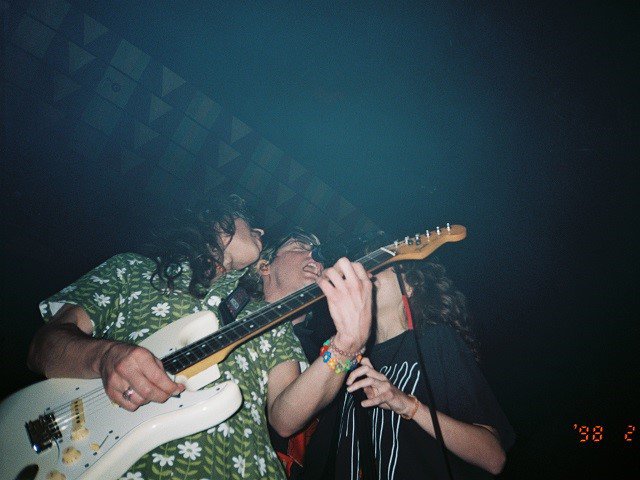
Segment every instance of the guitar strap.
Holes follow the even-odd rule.
[[[241,286],[237,286],[218,306],[222,322],[222,325],[227,325],[235,320],[245,306],[246,306],[250,299],[250,295],[245,288]]]

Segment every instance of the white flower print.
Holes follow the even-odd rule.
[[[74,285],[69,285],[61,290],[60,293],[65,294],[72,292],[78,288]]]
[[[260,475],[265,475],[266,471],[266,462],[264,458],[259,457],[255,454],[253,457],[258,467]]]
[[[119,312],[116,323],[115,322],[116,328],[119,328],[123,326],[125,319],[124,314],[121,312]]]
[[[110,281],[107,279],[102,279],[94,275],[90,277],[93,282],[101,284],[101,285],[104,284],[108,283]]]
[[[232,457],[232,459],[234,463],[234,467],[243,478],[245,474],[246,465],[246,461],[244,457],[238,456]]]
[[[247,350],[252,361],[256,361],[256,360],[258,357],[258,353],[254,350],[250,348],[247,348]]]
[[[282,326],[272,330],[272,336],[278,338],[276,337],[280,337],[285,334],[286,331],[284,327]]]
[[[141,264],[142,262],[141,260],[135,259],[130,259],[129,258],[128,263],[133,266],[134,265]]]
[[[185,459],[190,458],[188,459],[194,460],[199,457],[202,449],[197,442],[193,442],[185,441],[185,444],[178,444],[178,448],[179,452]]]
[[[117,278],[121,281],[125,280],[124,279],[124,273],[126,273],[126,269],[124,268],[117,268],[116,271]]]
[[[260,393],[264,393],[265,392],[265,388],[268,382],[268,375],[266,371],[265,370],[261,370],[261,377],[259,380]]]
[[[153,459],[153,463],[159,463],[160,466],[163,467],[166,465],[172,466],[175,459],[175,456],[166,456],[156,453],[152,453]]]
[[[199,306],[195,306],[192,311],[194,312],[192,313],[196,313],[200,311],[198,307]]]
[[[48,304],[45,302],[43,302],[39,304],[39,309],[42,317],[45,317],[46,314],[48,309]]]
[[[263,353],[265,353],[269,352],[271,348],[271,344],[270,343],[266,338],[262,337],[260,341],[260,343],[259,347]]]
[[[146,271],[142,273],[142,278],[146,280],[150,280],[152,275],[152,272],[148,271]]]
[[[98,306],[102,307],[106,306],[110,304],[111,300],[110,296],[106,296],[102,294],[94,293],[94,300],[97,304]]]
[[[259,425],[261,424],[261,419],[260,414],[258,410],[255,406],[256,405],[251,405],[251,415],[255,423]]]
[[[228,371],[225,371],[225,376],[227,380],[232,380],[234,383],[239,384],[239,380],[233,377],[232,373]]]
[[[252,430],[249,428],[245,428],[243,433],[244,437],[249,438],[252,434]]]
[[[125,299],[120,293],[119,295],[119,299],[118,297],[119,303],[119,305],[124,305],[125,301]]]
[[[140,294],[141,296],[142,291],[134,291],[128,298],[128,303],[130,303],[134,300],[140,299],[139,298]]]
[[[261,400],[261,399],[256,392],[252,391],[250,394],[254,402],[260,402]]]
[[[128,472],[126,476],[127,477],[121,477],[121,480],[143,480],[143,477],[141,472]]]
[[[221,298],[215,295],[213,295],[207,300],[207,304],[210,306],[218,306],[221,302]]]
[[[135,340],[142,337],[147,333],[149,332],[149,329],[147,328],[143,328],[143,329],[136,331],[134,331],[129,334],[129,338],[132,340]]]
[[[159,303],[152,307],[151,308],[153,314],[157,316],[164,317],[169,313],[170,308],[168,302],[163,302],[165,303]]]
[[[247,372],[249,368],[249,365],[245,357],[241,355],[236,355],[236,363],[240,369],[244,372]]]
[[[267,456],[275,459],[276,457],[277,459],[277,454],[276,454],[274,449],[270,447],[272,446],[270,445],[265,445],[265,452]]]
[[[212,434],[215,431],[221,432],[224,437],[228,437],[228,436],[233,434],[235,431],[227,422],[224,422],[219,425],[218,424],[217,430],[215,427],[211,429],[210,429]]]

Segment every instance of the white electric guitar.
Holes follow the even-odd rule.
[[[231,381],[222,382],[211,388],[198,390],[221,377],[217,365],[238,345],[298,313],[324,296],[318,286],[313,284],[262,308],[253,314],[218,329],[218,322],[212,312],[200,312],[179,319],[150,336],[140,344],[160,358],[166,371],[178,382],[186,385],[186,391],[162,404],[150,403],[131,413],[113,404],[104,391],[101,379],[51,379],[34,384],[8,397],[0,405],[0,480],[42,480],[117,479],[139,458],[162,443],[205,430],[222,422],[234,414],[242,404],[242,395],[237,385]],[[373,271],[393,262],[424,259],[444,243],[460,241],[466,237],[466,229],[460,225],[441,228],[413,236],[378,249],[359,260],[367,271]]]

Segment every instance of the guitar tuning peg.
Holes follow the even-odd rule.
[[[428,240],[430,237],[430,233],[428,229],[426,231],[426,236]]]
[[[451,229],[450,227],[450,223],[448,221],[446,224],[447,231],[450,233]]]
[[[416,233],[415,236],[415,243],[416,245],[420,245],[421,243],[420,234]]]
[[[406,243],[404,244],[409,244],[409,236],[405,236],[404,242]]]
[[[440,229],[439,225],[438,227],[437,225],[436,230],[437,235],[440,235],[441,234]]]

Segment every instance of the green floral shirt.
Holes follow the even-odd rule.
[[[238,347],[219,365],[221,376],[218,382],[232,380],[240,386],[243,397],[243,404],[239,411],[226,421],[208,430],[164,444],[139,459],[122,478],[142,480],[163,479],[285,479],[284,471],[270,443],[265,414],[268,372],[275,366],[286,361],[305,361],[303,351],[288,321]],[[156,264],[148,258],[135,254],[128,253],[114,256],[75,282],[40,304],[41,315],[47,322],[64,303],[80,305],[85,309],[94,323],[94,336],[127,342],[138,343],[171,322],[189,314],[206,309],[217,311],[220,301],[234,289],[243,271],[230,272],[215,283],[203,299],[198,299],[188,294],[189,268],[180,276],[174,292],[166,294],[156,289],[149,283]],[[252,302],[241,313],[240,318],[258,309],[264,303]]]

